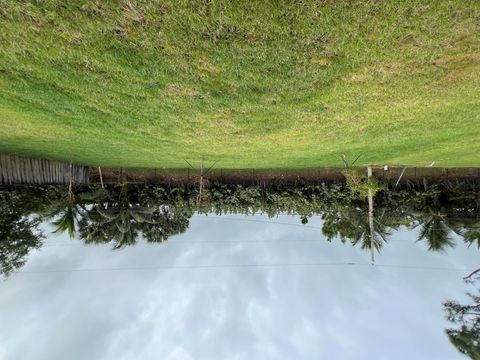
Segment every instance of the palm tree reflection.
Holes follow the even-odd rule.
[[[475,243],[476,243],[478,249],[479,247],[480,249],[480,219],[476,218],[466,224],[465,225],[463,233],[464,239],[464,240],[469,246]]]
[[[93,202],[100,201],[107,196],[106,190],[102,189],[75,194],[72,186],[69,186],[67,190],[63,188],[59,188],[55,189],[55,194],[43,210],[41,214],[44,220],[51,220],[56,229],[54,232],[67,232],[72,239],[75,235],[79,226],[79,221],[87,211],[86,206]]]
[[[150,208],[131,204],[120,204],[114,205],[106,203],[104,204],[95,206],[81,219],[79,229],[80,238],[84,240],[87,244],[95,243],[99,244],[106,243],[113,243],[113,249],[120,249],[126,246],[135,245],[138,239],[142,236],[149,242],[161,242],[166,240],[171,236],[183,232],[187,229],[189,222],[189,215],[180,213],[173,213],[169,207],[163,206]]]
[[[454,247],[455,243],[451,236],[452,231],[460,235],[461,234],[459,229],[450,225],[445,215],[443,215],[438,211],[433,211],[429,209],[420,215],[419,223],[413,226],[413,228],[419,227],[420,229],[417,241],[426,241],[429,251],[439,251],[444,252],[447,247]]]
[[[138,239],[142,237],[149,242],[161,242],[166,240],[171,236],[185,231],[188,227],[191,213],[175,209],[169,206],[159,205],[140,204],[131,198],[128,189],[123,187],[118,198],[112,200],[112,195],[108,200],[94,205],[86,212],[79,222],[79,234],[81,239],[87,243],[112,243],[114,249],[120,249],[127,246],[135,245]]]
[[[67,190],[62,188],[56,189],[52,199],[42,212],[43,218],[49,220],[56,228],[54,232],[67,232],[72,239],[76,235],[87,244],[113,243],[113,249],[118,249],[136,244],[137,240],[142,237],[149,242],[161,242],[167,240],[169,236],[183,232],[187,229],[192,212],[181,208],[144,202],[140,203],[138,199],[138,191],[129,189],[128,185],[123,185],[118,189],[109,190],[105,189],[89,190],[75,194],[71,186]]]
[[[322,229],[322,233],[329,241],[338,236],[343,243],[349,242],[353,246],[359,245],[361,249],[370,250],[372,255],[372,265],[375,260],[375,252],[380,253],[381,250],[391,234],[389,227],[384,223],[385,211],[380,211],[378,216],[373,215],[370,217],[369,212],[360,207],[337,205],[331,210],[327,211],[322,214],[322,218],[324,222]],[[371,225],[373,221],[373,228]]]
[[[475,360],[480,359],[480,288],[477,288],[477,293],[468,292],[466,293],[469,303],[462,303],[452,300],[448,300],[443,303],[444,310],[446,314],[447,321],[458,326],[455,328],[447,328],[445,331],[450,341],[457,349],[461,353]],[[477,269],[463,279],[468,283],[474,283],[480,280],[479,275],[480,269]]]

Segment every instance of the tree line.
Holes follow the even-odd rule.
[[[29,250],[40,248],[46,235],[39,229],[40,222],[49,221],[55,228],[55,232],[63,232],[88,244],[111,244],[114,250],[133,245],[141,238],[152,243],[166,241],[170,236],[184,232],[188,228],[189,220],[194,213],[219,215],[234,214],[252,215],[258,213],[265,214],[272,218],[280,214],[298,214],[303,225],[312,217],[322,217],[322,235],[329,241],[336,239],[344,243],[378,251],[387,243],[392,232],[402,226],[418,229],[418,241],[424,241],[430,251],[444,251],[455,245],[453,235],[457,234],[469,245],[480,247],[480,191],[476,185],[459,183],[419,189],[382,190],[378,192],[375,201],[373,235],[369,230],[367,205],[364,198],[344,184],[328,184],[277,187],[267,189],[257,186],[214,184],[203,190],[201,200],[198,196],[198,190],[189,186],[172,187],[151,185],[124,184],[103,188],[96,186],[73,188],[60,186],[34,187],[5,187],[0,190],[0,271],[6,276],[22,266]]]

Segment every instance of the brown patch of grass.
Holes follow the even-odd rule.
[[[197,65],[198,70],[199,70],[203,73],[205,73],[213,75],[219,75],[223,70],[220,66],[214,65],[206,59],[200,59]]]
[[[413,34],[409,33],[402,38],[399,43],[400,47],[406,47],[413,46],[417,43]]]
[[[435,60],[432,65],[441,67],[448,71],[446,75],[440,79],[439,83],[445,86],[450,85],[456,84],[469,78],[472,74],[480,71],[480,54],[470,54],[472,55],[456,56],[452,56],[440,58]]]
[[[387,80],[391,77],[398,75],[402,72],[402,64],[396,63],[390,63],[386,64],[378,64],[360,69],[360,71],[351,75],[347,82],[353,84],[362,84],[372,80],[378,81],[380,78],[383,82]]]
[[[91,16],[102,17],[106,16],[106,12],[101,3],[97,1],[91,1],[86,4],[82,5],[80,9],[85,13]]]
[[[198,98],[202,98],[203,96],[200,92],[193,88],[182,84],[171,84],[166,88],[165,92],[167,96],[176,96],[185,97]]]
[[[147,22],[145,15],[141,12],[135,8],[134,4],[129,0],[125,0],[123,4],[124,17],[124,21],[128,24],[131,25],[135,25],[144,26],[148,23]]]
[[[330,65],[331,64],[331,60],[330,59],[323,57],[315,56],[310,60],[314,63],[323,67],[326,67]]]

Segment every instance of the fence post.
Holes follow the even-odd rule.
[[[369,205],[368,215],[370,232],[371,250],[371,259],[372,265],[374,265],[375,259],[374,257],[375,253],[375,248],[373,244],[374,229],[373,216],[373,194],[371,189],[369,187],[368,192],[368,207]],[[369,182],[372,175],[372,167],[368,165],[367,170],[367,178],[368,176]]]
[[[98,167],[101,184],[101,187],[104,188],[103,176],[102,175],[101,168],[100,166]]]

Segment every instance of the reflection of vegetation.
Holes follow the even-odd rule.
[[[463,234],[465,242],[469,244],[470,245],[474,243],[476,243],[478,248],[480,248],[480,219],[477,218],[469,223],[466,224],[465,227]]]
[[[30,250],[39,248],[42,244],[43,236],[37,227],[40,219],[29,216],[38,209],[40,205],[40,201],[33,201],[21,190],[16,192],[0,192],[0,274],[6,276],[19,269],[25,264],[26,258]]]
[[[346,179],[347,186],[354,194],[358,195],[360,199],[365,199],[368,195],[369,189],[372,193],[372,196],[375,197],[378,192],[384,188],[377,179],[373,177],[369,178],[365,175],[361,174],[358,170],[354,169],[347,168],[342,172]]]
[[[475,197],[463,195],[474,193],[471,187],[462,187],[451,190],[432,187],[425,191],[418,192],[410,190],[390,191],[382,191],[377,198],[373,220],[373,233],[369,227],[368,214],[364,200],[358,198],[352,190],[339,184],[290,187],[278,186],[268,189],[259,186],[221,185],[212,184],[205,192],[201,207],[197,208],[195,190],[180,186],[167,190],[159,186],[134,187],[129,188],[129,196],[137,202],[145,212],[145,206],[154,207],[160,204],[167,206],[169,212],[175,214],[182,212],[189,216],[195,211],[202,213],[214,213],[218,215],[229,213],[239,213],[249,215],[256,213],[265,213],[272,218],[280,213],[299,214],[302,223],[307,223],[310,217],[320,213],[324,222],[322,232],[329,241],[338,236],[344,243],[348,240],[351,245],[359,245],[363,248],[379,250],[387,241],[391,231],[401,226],[419,226],[419,238],[428,242],[430,251],[440,251],[453,245],[452,232],[462,235],[467,233],[467,227],[473,215],[478,214]],[[148,227],[158,230],[148,218],[153,214],[140,214],[147,217],[139,222],[143,228]],[[154,222],[162,222],[160,218]]]
[[[263,213],[273,217],[281,213],[299,215],[301,223],[306,224],[312,216],[320,215],[323,221],[322,234],[330,241],[337,237],[343,242],[374,252],[380,250],[388,240],[391,231],[403,226],[419,228],[419,240],[427,242],[430,251],[443,251],[454,244],[453,234],[462,235],[468,244],[479,243],[479,202],[477,188],[470,186],[442,188],[430,187],[427,191],[403,190],[393,191],[383,190],[376,195],[372,226],[365,201],[350,189],[340,184],[326,184],[285,187],[280,184],[271,187],[213,184],[205,191],[200,208],[196,202],[197,189],[187,186],[165,187],[149,185],[139,186],[131,184],[127,186],[114,186],[104,190],[93,187],[76,189],[75,194],[64,187],[55,188],[22,190],[17,189],[3,193],[5,199],[1,205],[0,223],[3,239],[23,238],[28,250],[21,250],[21,242],[18,243],[18,259],[22,259],[29,249],[41,244],[40,238],[34,239],[39,219],[52,221],[58,231],[66,231],[72,238],[75,234],[86,243],[111,243],[116,249],[135,244],[140,237],[149,242],[161,242],[187,229],[190,218],[194,212],[222,214],[233,213],[251,215],[255,213]],[[8,266],[12,271],[22,265],[18,260],[18,266]],[[8,246],[16,246],[13,240],[8,242]]]
[[[56,226],[56,232],[67,232],[71,238],[73,238],[78,228],[78,223],[80,219],[86,211],[85,206],[90,203],[101,200],[106,196],[105,191],[102,190],[88,191],[75,195],[71,186],[67,189],[60,187],[55,189],[49,204],[44,209],[42,214],[44,219],[54,220],[51,223]]]
[[[149,242],[161,242],[167,240],[170,236],[184,232],[188,228],[189,222],[189,218],[191,217],[192,213],[181,211],[174,211],[169,207],[164,207],[164,206],[154,212],[152,218],[153,221],[146,223],[142,230],[145,239]]]
[[[426,241],[428,245],[428,249],[432,251],[444,251],[445,248],[454,246],[454,242],[450,235],[452,229],[449,225],[445,216],[438,212],[427,211],[426,213],[422,213],[419,218],[420,220],[419,224],[420,230],[417,241]],[[458,234],[460,232],[454,231]]]
[[[459,326],[456,328],[447,328],[446,333],[453,345],[463,354],[470,357],[472,359],[480,359],[480,295],[473,294],[469,292],[467,295],[470,303],[466,304],[461,304],[455,301],[446,301],[444,304],[444,308],[446,312],[448,321]],[[465,279],[469,282],[473,282],[475,279],[471,276],[476,276],[479,272],[474,272]]]
[[[353,246],[360,244],[362,249],[374,249],[378,251],[382,248],[383,244],[387,242],[390,232],[387,225],[383,221],[383,216],[374,219],[374,231],[372,236],[369,225],[368,212],[362,208],[349,206],[338,205],[331,210],[325,211],[322,215],[323,223],[322,232],[330,242],[334,237],[339,237],[344,244],[348,239]]]
[[[476,238],[475,225],[478,221],[478,217],[479,211],[476,196],[471,197],[471,194],[465,194],[457,189],[451,194],[451,198],[446,204],[442,204],[441,197],[445,195],[437,189],[432,189],[421,195],[419,203],[413,213],[416,223],[413,227],[419,227],[419,232],[418,241],[426,241],[429,250],[436,251],[445,251],[445,249],[455,245],[452,235],[454,234],[464,237],[465,242],[470,243],[474,242]],[[475,195],[475,191],[470,192]]]
[[[169,236],[185,231],[188,226],[190,214],[184,213],[181,211],[173,211],[172,207],[155,204],[140,204],[135,201],[138,194],[130,192],[127,187],[122,187],[117,197],[110,194],[109,198],[86,211],[85,214],[79,222],[79,229],[80,238],[87,243],[114,243],[114,249],[119,249],[129,245],[134,245],[141,234],[148,242],[161,242],[167,240]]]

